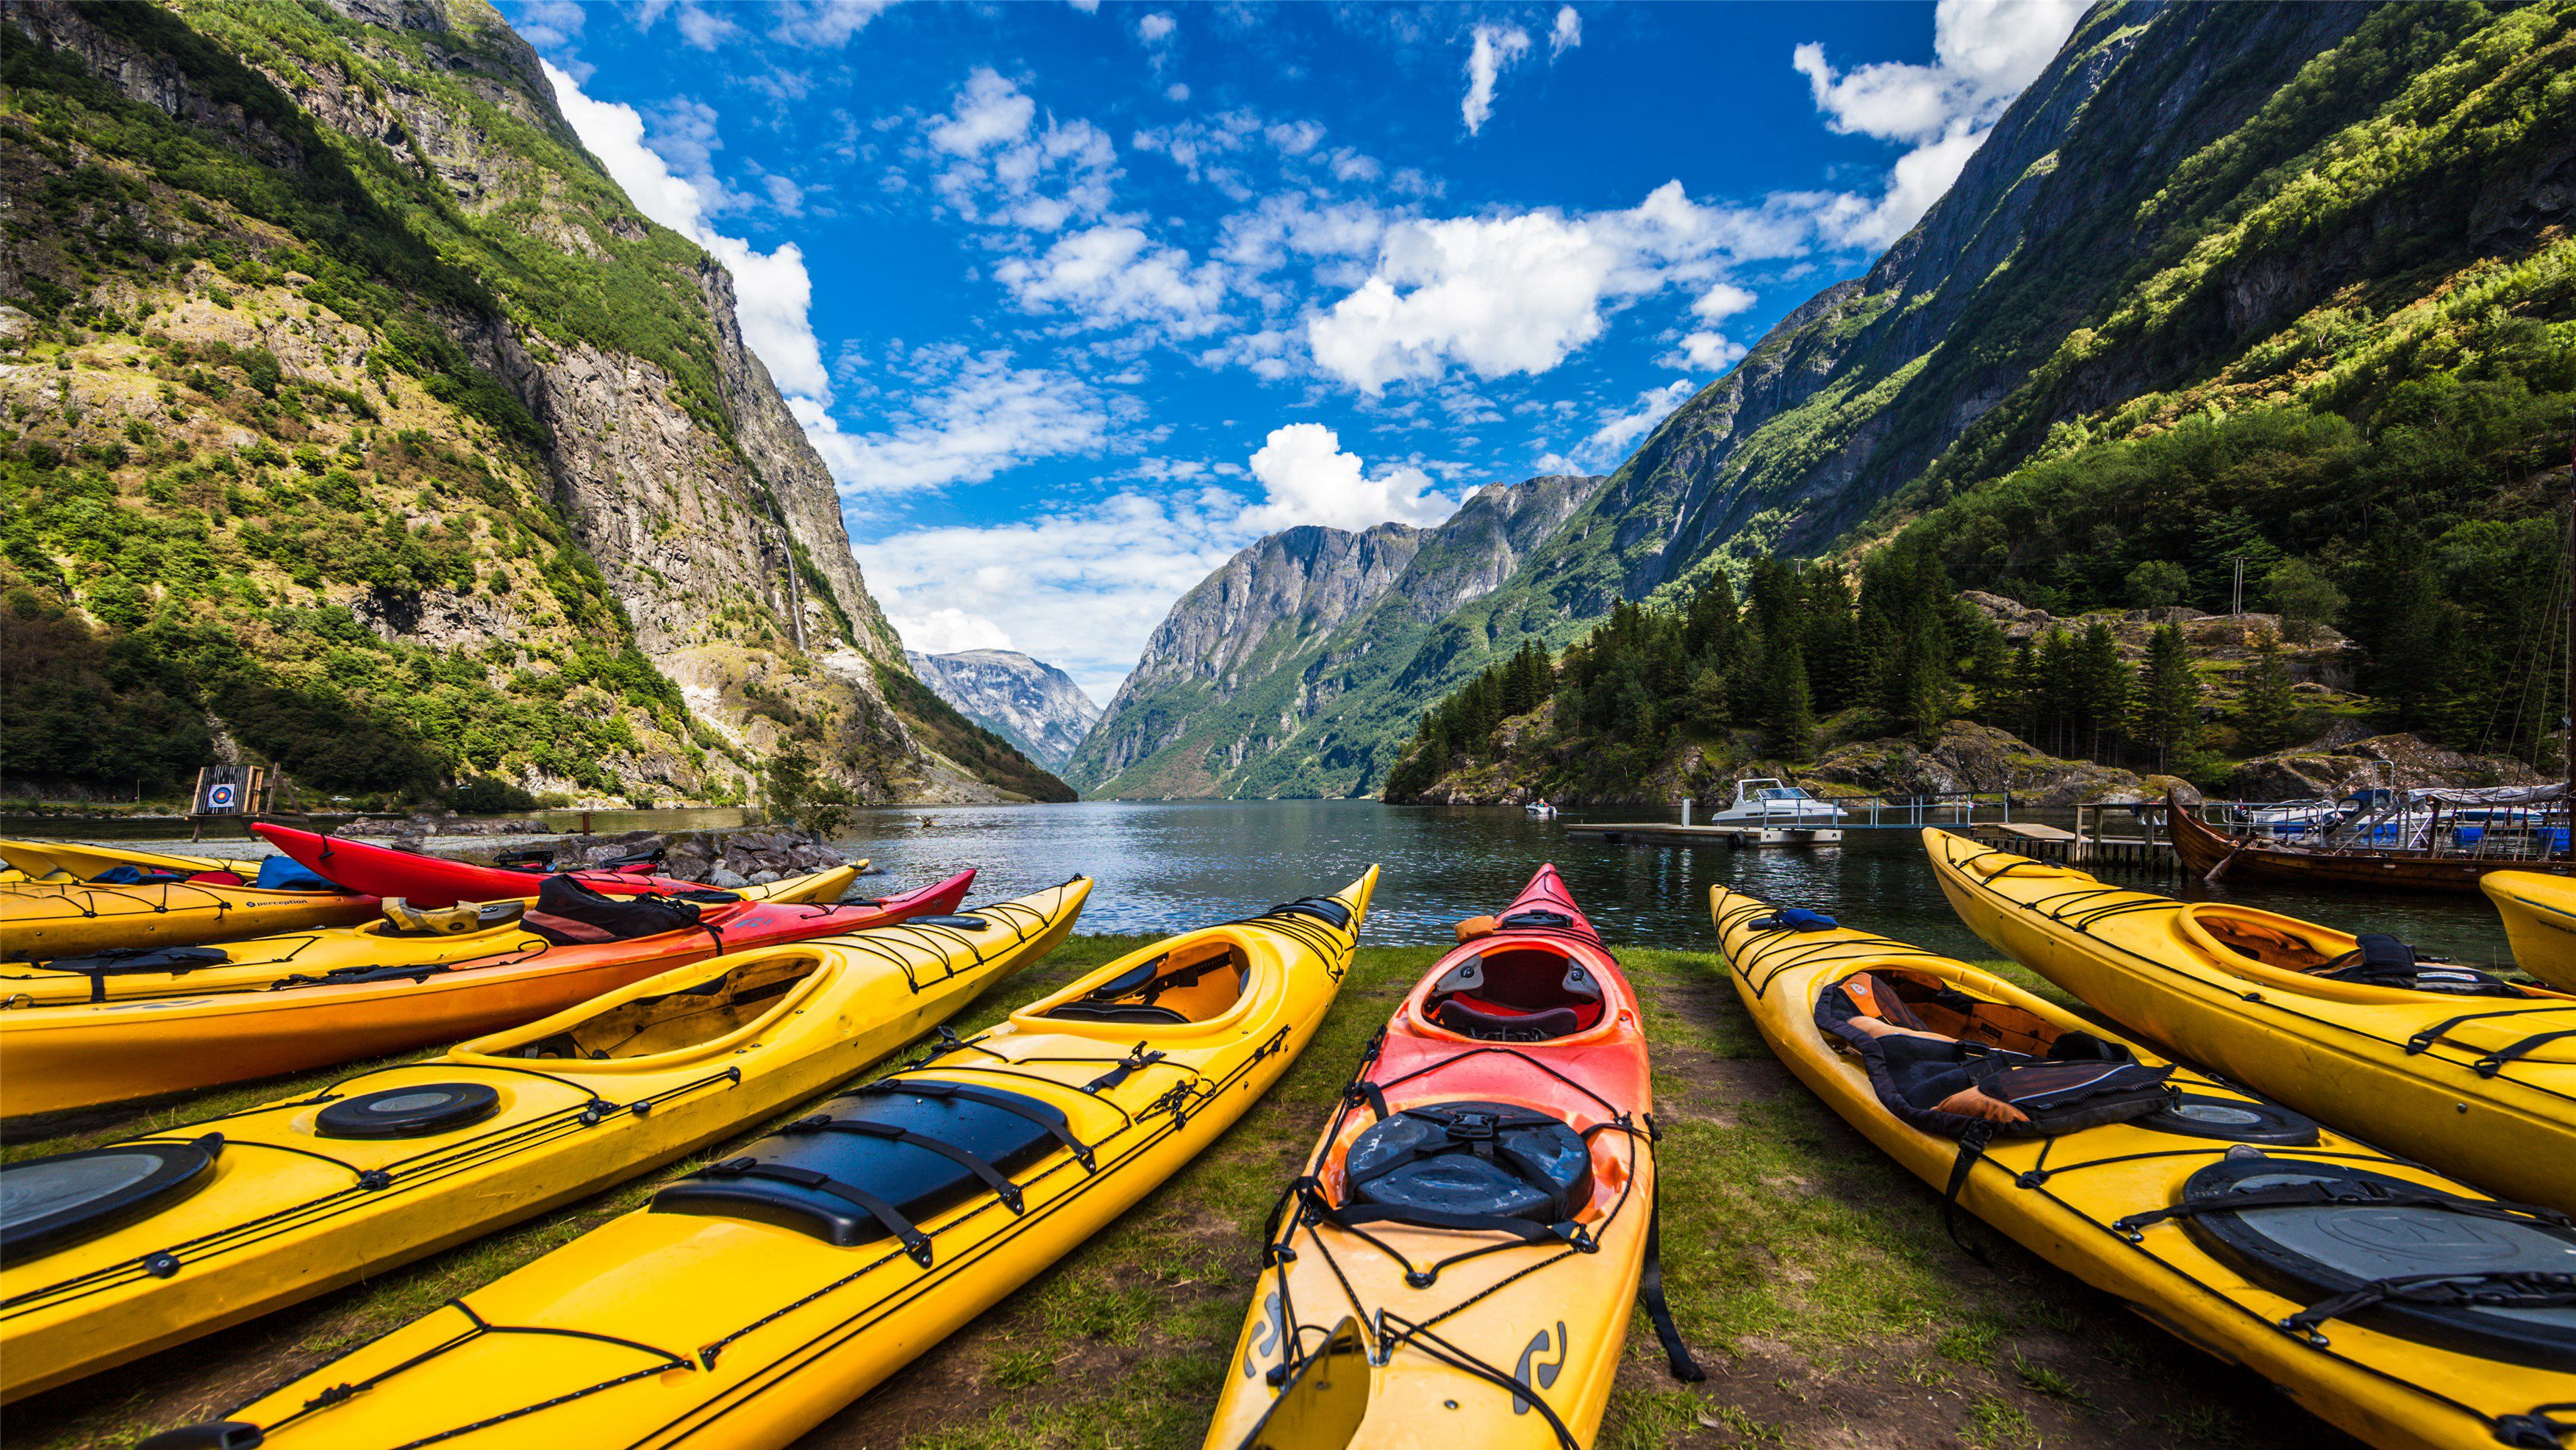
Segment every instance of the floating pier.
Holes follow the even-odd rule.
[[[1679,825],[1665,822],[1570,824],[1563,828],[1568,836],[1596,838],[1612,844],[1666,845],[1797,846],[1838,843],[1844,838],[1842,829],[1829,827],[1806,828],[1756,825]]]

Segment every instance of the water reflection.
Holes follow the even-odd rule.
[[[1092,803],[1045,807],[921,807],[863,812],[844,844],[905,881],[927,880],[969,864],[981,867],[977,896],[1016,894],[1084,872],[1100,881],[1083,920],[1089,931],[1166,931],[1246,913],[1295,896],[1341,886],[1372,860],[1385,867],[1368,938],[1385,944],[1446,942],[1452,921],[1502,905],[1541,861],[1554,860],[1589,913],[1613,941],[1701,950],[1715,946],[1705,909],[1708,887],[1722,882],[1775,902],[1808,906],[1934,950],[1972,957],[1992,957],[1947,908],[1912,831],[1854,831],[1837,847],[1768,850],[1617,846],[1568,838],[1559,822],[1532,821],[1513,809],[1394,808],[1363,801]],[[2482,898],[2324,895],[2243,885],[2230,897],[2343,927],[2389,931],[2467,962],[2503,960],[2503,933]],[[2182,884],[2169,875],[2104,873],[2108,879],[2182,895]]]

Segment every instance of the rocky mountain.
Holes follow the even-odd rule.
[[[1551,476],[1483,487],[1449,520],[1430,530],[1388,523],[1357,533],[1307,525],[1265,537],[1242,551],[1177,602],[1066,771],[1067,778],[1092,795],[1271,797],[1351,794],[1369,788],[1393,762],[1424,699],[1449,682],[1447,663],[1464,645],[1437,625],[1513,576],[1525,555],[1585,502],[1601,479]]]
[[[1062,770],[1104,713],[1062,670],[1016,651],[984,649],[937,655],[907,652],[907,661],[917,677],[969,719],[1004,738],[1030,758],[1051,770]]]
[[[9,4],[0,8],[0,172],[12,217],[0,250],[0,392],[10,411],[0,455],[11,711],[1,766],[14,790],[168,789],[208,758],[263,759],[311,791],[435,794],[468,777],[565,796],[742,800],[773,753],[801,749],[868,798],[980,799],[1061,793],[1063,787],[919,687],[851,558],[830,479],[739,331],[729,274],[694,244],[644,218],[572,135],[534,53],[480,0],[336,0],[306,5]]]
[[[1307,704],[1309,657],[1278,654],[1295,678],[1227,677],[1226,691],[1265,706],[1202,722],[1193,696],[1124,695],[1073,769],[1110,793],[1337,794],[1382,780],[1420,714],[1528,637],[1561,648],[1624,602],[1679,603],[1702,578],[1770,555],[1859,557],[1904,533],[1934,550],[1952,580],[2066,614],[2127,605],[2131,572],[2158,559],[2186,569],[2183,604],[2223,608],[2233,565],[2299,561],[2340,582],[2395,723],[2459,732],[2483,717],[2505,661],[2482,658],[2482,641],[2520,638],[2495,586],[2532,568],[2576,373],[2576,94],[2559,79],[2576,56],[2576,6],[2208,5],[2116,0],[2089,11],[2050,66],[2011,106],[1944,198],[1862,276],[1832,284],[1786,317],[1733,369],[1674,413],[1560,522],[1512,551],[1508,575],[1374,643],[1365,679],[1321,710]]]

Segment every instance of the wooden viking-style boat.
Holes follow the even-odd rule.
[[[2206,880],[2233,879],[2383,889],[2477,892],[2480,878],[2493,871],[2512,870],[2576,876],[2576,859],[2564,853],[2541,857],[2421,849],[2295,844],[2261,837],[2229,835],[2200,820],[2169,793],[2166,814],[2170,837],[2184,868]]]
[[[2170,837],[2183,866],[2207,882],[2236,878],[2327,886],[2462,892],[2476,891],[2487,873],[2510,870],[2576,877],[2576,850],[2571,850],[2571,828],[2576,828],[2576,726],[2565,731],[2565,777],[2559,784],[2527,790],[2426,790],[2409,793],[2379,792],[2394,797],[2386,812],[2363,823],[2390,825],[2408,845],[2391,845],[2376,828],[2336,845],[2331,831],[2319,844],[2295,844],[2254,834],[2240,836],[2223,832],[2192,815],[2169,791],[2165,809]],[[2565,588],[2562,574],[2559,596],[2565,600],[2563,677],[2569,699],[2576,699],[2576,592]],[[2561,561],[2562,571],[2576,566],[2576,449],[2570,449],[2570,510]],[[2478,821],[2477,848],[2461,848],[2472,833],[2454,828],[2452,849],[2444,849],[2446,821]],[[2489,834],[2499,822],[2505,839],[2519,839],[2523,849],[2497,849]],[[2419,823],[2412,808],[2420,800],[2430,813]]]

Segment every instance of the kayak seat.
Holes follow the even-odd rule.
[[[1119,973],[1084,994],[1038,1014],[1054,1020],[1161,1025],[1173,1025],[1208,1020],[1222,1014],[1238,1000],[1248,976],[1248,961],[1234,944],[1220,940],[1201,943],[1155,957]]]
[[[727,1217],[786,1228],[838,1247],[853,1247],[897,1236],[917,1260],[928,1263],[929,1245],[917,1225],[979,1195],[993,1195],[1005,1211],[1016,1211],[1021,1192],[1010,1176],[1035,1165],[1068,1142],[1064,1114],[1040,1100],[1007,1091],[916,1079],[895,1079],[825,1103],[819,1111],[656,1193],[651,1211]]]
[[[2313,974],[2324,979],[2403,990],[2473,996],[2523,997],[2531,993],[2486,971],[2420,957],[2414,947],[2387,934],[2364,934],[2356,937],[2356,950],[2334,958],[2313,970]]]
[[[1450,997],[1435,1007],[1431,1015],[1435,1025],[1459,1035],[1493,1041],[1542,1041],[1571,1035],[1581,1030],[1578,1017],[1572,1009],[1559,1007],[1530,1012],[1517,1012],[1462,997]]]
[[[568,875],[554,875],[543,878],[534,908],[526,911],[521,919],[526,928],[556,945],[584,945],[632,939],[700,925],[700,906],[659,896],[611,897]]]
[[[1099,1002],[1079,1001],[1065,1004],[1044,1014],[1052,1019],[1164,1025],[1185,1024],[1190,1020],[1175,1009],[1141,1003]]]
[[[1563,1120],[1527,1108],[1472,1099],[1408,1107],[1371,1126],[1353,1140],[1342,1165],[1348,1207],[1372,1210],[1367,1217],[1433,1227],[1473,1228],[1475,1219],[1510,1219],[1550,1225],[1574,1220],[1594,1197],[1591,1155],[1585,1139]]]
[[[1482,1040],[1543,1041],[1578,1034],[1600,1024],[1607,1006],[1603,991],[1590,969],[1569,954],[1540,946],[1516,945],[1468,957],[1443,972],[1424,999],[1428,1021],[1445,1030]]]
[[[2129,1048],[2078,1029],[2064,1029],[2024,1009],[1974,998],[1939,979],[1883,968],[1849,976],[1820,993],[1814,1015],[1818,1028],[1861,1059],[1875,1096],[1894,1117],[1924,1132],[1960,1139],[1972,1128],[2018,1136],[2040,1136],[2148,1116],[2172,1101],[2171,1067],[2139,1064]]]
[[[756,956],[717,977],[688,988],[635,998],[600,1012],[574,1026],[497,1054],[506,1057],[537,1059],[602,1060],[648,1056],[679,1051],[726,1036],[755,1021],[820,967],[820,958],[796,951],[772,956]]]

